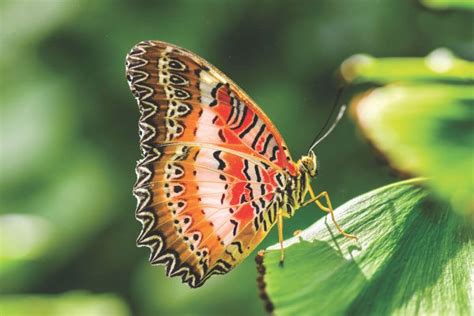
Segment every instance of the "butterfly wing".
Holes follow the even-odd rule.
[[[165,264],[169,276],[178,275],[192,287],[200,286],[210,275],[226,273],[247,256],[265,236],[275,221],[277,210],[281,203],[279,197],[288,176],[296,173],[292,160],[281,136],[272,123],[248,96],[229,79],[206,61],[185,50],[163,42],[149,41],[137,44],[127,56],[126,71],[131,90],[138,102],[141,115],[139,122],[140,146],[143,158],[137,164],[137,181],[133,190],[138,202],[136,216],[144,225],[137,244],[151,248],[150,261],[155,264]]]

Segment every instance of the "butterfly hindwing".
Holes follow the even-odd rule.
[[[185,50],[162,42],[148,41],[136,45],[127,57],[127,77],[132,91],[138,102],[141,115],[139,122],[140,146],[143,157],[137,164],[137,181],[133,190],[138,202],[137,217],[144,226],[137,243],[151,248],[150,262],[166,265],[168,276],[180,275],[183,281],[193,287],[200,286],[210,275],[226,273],[248,255],[263,238],[276,220],[276,212],[280,204],[276,191],[284,189],[287,174],[295,173],[294,166],[281,136],[268,118],[242,90],[209,63]]]

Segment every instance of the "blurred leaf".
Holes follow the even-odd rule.
[[[366,55],[354,55],[343,62],[340,70],[343,77],[346,81],[351,83],[374,82],[385,83],[395,81],[452,81],[456,83],[474,82],[474,63],[457,58],[448,50],[443,47],[432,52],[425,58],[376,58]]]
[[[35,226],[36,231],[29,231],[30,235],[36,233],[37,238],[47,238],[47,243],[37,248],[33,258],[29,256],[2,256],[0,268],[0,290],[17,290],[40,279],[46,272],[56,268],[62,264],[79,250],[85,244],[94,238],[96,233],[121,212],[111,207],[114,199],[111,186],[112,180],[108,172],[106,164],[98,158],[93,149],[76,146],[78,151],[74,158],[67,161],[67,166],[59,166],[58,174],[54,175],[52,183],[44,188],[36,195],[30,196],[17,203],[17,210],[34,214],[36,219],[41,219],[43,229]],[[24,218],[33,219],[28,214],[16,218],[15,230],[9,230],[1,233],[8,237],[9,248],[17,248],[26,246],[30,237],[23,236],[15,238],[8,233],[23,234],[31,223],[25,222]],[[18,250],[22,252],[28,249]]]
[[[474,1],[470,0],[421,0],[421,3],[430,8],[435,9],[449,9],[453,8],[462,9],[467,9],[474,10]]]
[[[474,146],[474,89],[470,86],[436,85],[390,85],[385,87],[376,89],[355,100],[353,104],[354,114],[359,126],[365,135],[376,147],[380,151],[389,158],[391,165],[396,169],[406,173],[433,177],[429,183],[440,195],[451,201],[455,210],[462,213],[474,212],[474,188],[473,173],[474,157],[472,153]]]
[[[120,316],[131,315],[130,311],[126,305],[121,299],[114,295],[106,294],[95,295],[82,292],[70,292],[65,294],[55,295],[11,295],[0,297],[0,314],[12,316],[37,315],[60,316],[80,316],[84,315],[91,316],[98,316],[107,315]]]
[[[440,195],[451,202],[455,211],[462,213],[474,213],[474,175],[473,171],[474,159],[472,152],[474,141],[474,115],[473,111],[474,99],[474,63],[455,58],[447,49],[437,49],[425,58],[392,58],[352,57],[345,61],[341,67],[341,71],[347,81],[358,82],[375,81],[385,83],[395,81],[399,83],[376,89],[354,99],[352,105],[354,115],[363,133],[376,148],[387,157],[392,167],[405,173],[421,176],[433,177],[430,184]]]
[[[0,263],[11,260],[31,260],[41,256],[47,248],[51,238],[51,232],[52,228],[50,223],[42,217],[34,215],[18,214],[12,213],[10,214],[4,214],[0,215]]]
[[[2,146],[2,159],[8,163],[0,164],[0,172],[2,176],[0,183],[0,188],[11,187],[19,183],[23,187],[25,182],[40,176],[44,177],[51,174],[51,170],[57,169],[52,163],[56,156],[64,163],[64,148],[70,144],[76,128],[75,116],[76,112],[72,106],[64,106],[74,103],[65,86],[59,79],[52,79],[38,83],[26,90],[16,86],[0,93],[3,102],[0,106],[2,124],[0,126],[0,139]],[[48,73],[30,66],[27,73],[20,73],[20,77],[28,75],[40,78],[47,77]],[[20,80],[17,76],[20,71],[16,70],[10,77],[16,80]],[[29,154],[24,154],[26,147]],[[26,84],[32,84],[32,82],[25,81]]]
[[[262,297],[266,298],[267,308],[274,309],[275,315],[387,315],[391,314],[408,315],[440,314],[445,315],[468,315],[473,312],[471,297],[473,292],[470,276],[474,262],[472,242],[473,230],[445,204],[436,200],[424,189],[419,186],[421,179],[413,179],[383,187],[360,196],[344,204],[336,210],[336,217],[344,229],[359,236],[358,242],[344,238],[336,229],[328,217],[321,219],[297,236],[285,241],[285,260],[283,268],[279,266],[279,245],[274,245],[257,257],[258,269],[261,274],[259,281]]]
[[[0,45],[0,51],[2,58],[2,63],[7,62],[13,62],[18,58],[18,54],[31,50],[27,48],[35,44],[39,40],[50,32],[56,27],[58,27],[80,9],[83,0],[70,2],[50,1],[20,1],[4,0],[0,2],[0,17],[2,28],[0,34],[0,38],[2,45]],[[30,17],[34,14],[34,18]]]

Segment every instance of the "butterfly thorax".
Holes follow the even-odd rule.
[[[317,175],[317,169],[316,156],[311,152],[308,156],[304,156],[296,162],[296,166],[297,174],[289,177],[287,184],[283,193],[283,211],[288,216],[293,216],[296,210],[301,207],[305,200],[305,198],[309,188],[311,179]]]

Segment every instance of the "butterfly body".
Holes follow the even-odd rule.
[[[271,228],[282,216],[289,217],[302,205],[310,187],[310,179],[316,175],[316,157],[312,152],[296,162],[292,160],[283,138],[270,120],[256,104],[232,81],[206,61],[184,49],[160,41],[148,41],[137,44],[127,56],[126,73],[131,90],[137,100],[140,112],[139,127],[140,145],[142,157],[136,165],[137,180],[133,190],[137,203],[136,216],[143,226],[136,244],[151,248],[150,263],[165,265],[168,276],[179,276],[192,287],[201,286],[212,274],[224,274],[241,262],[263,239]]]

